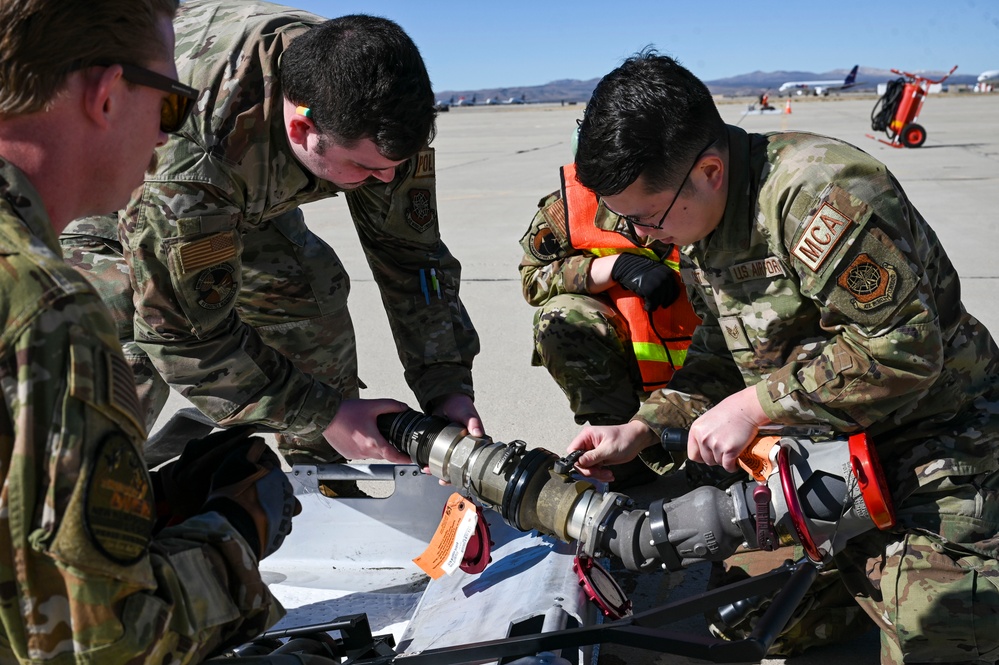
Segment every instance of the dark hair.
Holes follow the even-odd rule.
[[[385,158],[401,160],[412,156],[434,138],[436,113],[431,83],[419,50],[399,25],[387,19],[364,15],[349,15],[327,21],[295,39],[282,56],[280,73],[285,96],[293,103],[311,108],[310,117],[319,131],[348,146],[361,139],[371,139]]]
[[[3,0],[0,4],[0,92],[0,117],[12,117],[42,111],[62,89],[69,74],[74,70],[100,62],[112,62],[142,65],[154,60],[169,57],[174,44],[163,44],[158,31],[161,17],[173,18],[178,5],[178,0],[92,0],[85,2],[77,0]]]
[[[705,84],[675,60],[648,47],[602,78],[596,87],[587,106],[580,127],[575,161],[579,182],[600,196],[610,196],[620,193],[642,176],[649,191],[661,191],[678,186],[695,155],[711,141],[725,137],[725,126]]]

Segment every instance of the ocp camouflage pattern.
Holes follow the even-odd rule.
[[[202,91],[189,123],[157,151],[158,168],[122,215],[117,230],[93,220],[66,229],[63,238],[88,234],[120,239],[135,293],[134,339],[161,375],[201,410],[222,425],[251,421],[288,434],[316,440],[335,414],[342,398],[355,397],[358,385],[354,333],[346,306],[349,280],[336,253],[307,227],[298,206],[340,194],[333,184],[314,177],[295,160],[285,136],[278,64],[281,53],[294,38],[325,19],[311,14],[261,2],[190,2],[182,4],[175,23],[178,72],[182,81]],[[472,394],[471,363],[479,348],[477,335],[459,298],[460,266],[439,237],[433,150],[428,147],[400,166],[392,183],[374,182],[343,193],[385,305],[407,380],[422,405],[449,393]],[[426,299],[420,279],[434,270],[441,294]],[[120,273],[120,268],[103,261],[94,269]]]
[[[879,566],[901,539],[920,534],[951,554],[951,570],[897,567],[891,589],[912,599],[904,634],[900,626],[883,624],[883,663],[900,662],[898,653],[919,662],[993,661],[997,655],[995,641],[981,643],[981,653],[949,650],[932,630],[921,642],[919,616],[935,621],[934,593],[956,568],[968,583],[977,575],[979,602],[994,609],[999,588],[995,558],[999,550],[999,502],[996,493],[999,459],[999,398],[996,345],[989,331],[961,304],[959,277],[939,241],[886,167],[848,143],[801,132],[753,136],[731,126],[728,204],[719,227],[704,240],[683,248],[682,273],[703,324],[697,329],[684,366],[664,391],[654,394],[635,416],[658,432],[666,425],[683,425],[727,395],[753,385],[767,415],[776,423],[790,425],[825,424],[842,433],[864,430],[878,451],[899,520],[886,543],[856,568]],[[967,629],[986,620],[992,635],[999,634],[999,614],[956,601],[948,626],[950,643],[977,644]],[[878,617],[898,604],[886,595],[870,612]]]
[[[204,514],[153,534],[154,506],[150,477],[140,454],[145,432],[131,373],[122,356],[113,322],[91,284],[63,262],[58,242],[38,194],[20,171],[0,158],[0,383],[4,402],[0,414],[0,640],[0,662],[198,663],[221,644],[240,644],[281,618],[283,610],[261,581],[254,554],[232,526],[216,513]]]
[[[520,240],[523,254],[519,267],[524,299],[537,308],[534,319],[534,349],[531,365],[545,367],[565,394],[577,422],[603,425],[627,422],[646,396],[632,347],[627,323],[605,295],[590,293],[587,286],[590,267],[594,258],[591,252],[574,248],[568,238],[566,210],[560,190],[542,198],[529,228]],[[599,228],[619,233],[637,245],[644,246],[661,255],[667,255],[673,246],[651,239],[642,239],[633,235],[625,223],[600,203],[593,223]],[[655,463],[660,470],[670,465]]]

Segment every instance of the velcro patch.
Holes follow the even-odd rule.
[[[430,190],[414,188],[408,191],[408,195],[411,206],[406,209],[405,217],[410,226],[422,233],[432,226],[437,218],[436,212],[431,205],[432,200]]]
[[[720,317],[718,321],[728,349],[732,351],[738,351],[752,349],[751,345],[742,323],[739,317]]]
[[[542,225],[537,230],[530,238],[530,251],[533,256],[539,260],[544,261],[553,261],[558,255],[560,244],[553,231],[547,225]]]
[[[784,267],[777,257],[772,256],[766,258],[738,264],[730,267],[729,272],[731,280],[736,283],[752,280],[766,278],[772,278],[785,275]]]
[[[435,151],[431,147],[418,153],[416,159],[416,165],[413,178],[431,178],[435,177]]]
[[[205,267],[223,263],[234,258],[236,254],[234,232],[230,231],[213,235],[205,238],[182,245],[179,249],[180,266],[183,273],[191,272]]]
[[[102,442],[92,463],[86,495],[84,515],[86,530],[94,546],[109,559],[120,565],[132,565],[144,556],[150,543],[155,517],[153,493],[147,470],[136,448],[122,432],[112,432]]]
[[[236,295],[238,284],[234,276],[235,271],[234,267],[228,264],[219,264],[203,270],[197,277],[195,284],[197,292],[196,298],[198,303],[202,308],[210,310],[217,310],[228,304]]]
[[[818,272],[822,265],[829,257],[836,246],[846,235],[847,229],[854,223],[852,219],[828,203],[824,203],[808,223],[792,251],[793,255],[814,272]]]
[[[898,282],[898,275],[894,266],[888,263],[880,264],[867,254],[862,252],[840,275],[836,282],[853,297],[853,305],[859,310],[868,311],[892,302],[895,295]]]
[[[559,198],[544,208],[542,213],[549,227],[558,230],[564,238],[567,233],[567,220],[566,207],[564,199]]]

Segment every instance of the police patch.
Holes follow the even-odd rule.
[[[880,265],[866,253],[862,253],[840,274],[837,283],[853,297],[853,303],[856,308],[863,311],[869,311],[893,301],[898,281],[898,276],[894,266],[888,263]]]
[[[84,508],[84,520],[87,533],[94,547],[109,559],[120,565],[131,565],[145,555],[152,536],[155,517],[153,494],[147,469],[131,441],[122,432],[112,432],[101,443],[90,470]]]
[[[813,271],[817,272],[839,242],[846,235],[846,231],[854,221],[828,203],[824,203],[810,220],[795,246],[792,250],[792,254]]]
[[[559,242],[553,231],[547,225],[543,225],[531,236],[529,245],[531,254],[539,260],[546,261],[552,261],[557,257],[559,248]]]
[[[405,214],[406,220],[413,228],[422,233],[432,226],[437,219],[436,212],[431,206],[431,195],[429,190],[425,189],[411,189],[408,193],[411,207],[407,208]]]
[[[204,270],[198,275],[195,285],[198,304],[205,309],[214,310],[222,308],[236,296],[237,285],[234,275],[235,268],[228,264],[219,264]]]

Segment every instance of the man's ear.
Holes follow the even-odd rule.
[[[309,134],[315,131],[315,126],[311,119],[301,114],[296,113],[287,120],[287,129],[288,137],[291,142],[304,148],[308,148],[308,138]]]
[[[126,84],[123,77],[123,72],[120,65],[113,65],[97,70],[93,69],[84,73],[85,88],[83,101],[85,114],[99,127],[104,129],[108,127],[113,114],[125,110],[124,105],[127,103],[123,95]]]
[[[702,158],[699,169],[704,176],[709,187],[716,190],[722,188],[724,184],[725,162],[720,155],[714,154],[709,154]]]

